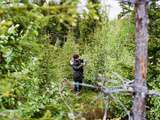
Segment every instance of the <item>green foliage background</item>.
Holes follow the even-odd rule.
[[[105,106],[104,105],[104,95],[95,90],[86,88],[83,89],[80,96],[76,96],[73,92],[71,86],[63,80],[66,78],[68,82],[72,82],[72,70],[69,61],[74,53],[79,53],[81,56],[87,63],[85,67],[85,77],[84,82],[95,85],[102,82],[96,79],[97,76],[108,78],[116,81],[115,83],[106,83],[105,86],[108,87],[118,86],[125,81],[134,79],[134,52],[135,48],[134,41],[134,23],[133,21],[134,13],[129,17],[124,16],[129,13],[122,13],[123,18],[111,21],[104,21],[102,16],[98,12],[99,4],[92,0],[88,3],[89,13],[90,14],[84,13],[81,18],[76,11],[77,0],[70,2],[64,1],[59,5],[53,4],[49,5],[43,4],[39,1],[34,4],[30,4],[26,3],[20,6],[15,0],[13,6],[7,6],[3,3],[0,7],[0,51],[3,55],[3,60],[0,66],[0,120],[10,120],[14,119],[23,120],[64,120],[73,119],[73,112],[77,120],[87,119],[86,120],[102,119]],[[153,2],[149,14],[150,21],[149,28],[150,39],[149,40],[149,55],[148,84],[149,87],[159,89],[159,52],[158,40],[159,42],[159,11]],[[115,100],[111,95],[108,99],[108,113],[110,119],[115,118],[119,119],[124,117],[130,109],[132,100],[130,96],[120,95],[114,94]],[[147,116],[149,120],[159,120],[159,98],[149,98],[148,103]],[[153,24],[151,23],[157,21]]]

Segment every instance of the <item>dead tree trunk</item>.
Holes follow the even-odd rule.
[[[147,0],[136,0],[135,7],[135,14],[136,34],[135,32],[136,40],[136,50],[135,67],[135,74],[134,89],[135,93],[133,103],[132,110],[133,120],[145,120],[145,102],[146,96],[148,91],[146,83],[147,73],[147,61],[148,39],[147,22],[147,2],[148,4]]]

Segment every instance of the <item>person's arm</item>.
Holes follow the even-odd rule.
[[[82,63],[77,67],[80,68],[84,66],[84,64]]]
[[[70,61],[70,65],[73,65],[73,57]]]
[[[84,67],[86,64],[86,60],[85,62],[82,58],[81,61],[81,63]]]
[[[82,64],[78,66],[73,65],[73,69],[77,70],[81,68],[83,65]]]

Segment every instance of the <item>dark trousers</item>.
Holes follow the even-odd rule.
[[[82,90],[82,86],[81,83],[82,85],[82,80],[80,81],[74,81],[74,91],[76,92],[80,92],[81,88]]]
[[[73,73],[74,87],[74,91],[76,92],[80,92],[81,88],[82,90],[82,85],[81,85],[83,81],[83,77],[84,79],[83,74],[81,71],[76,71]]]

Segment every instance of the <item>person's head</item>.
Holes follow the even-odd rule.
[[[73,57],[74,61],[75,60],[79,59],[79,55],[78,54],[74,54]]]

